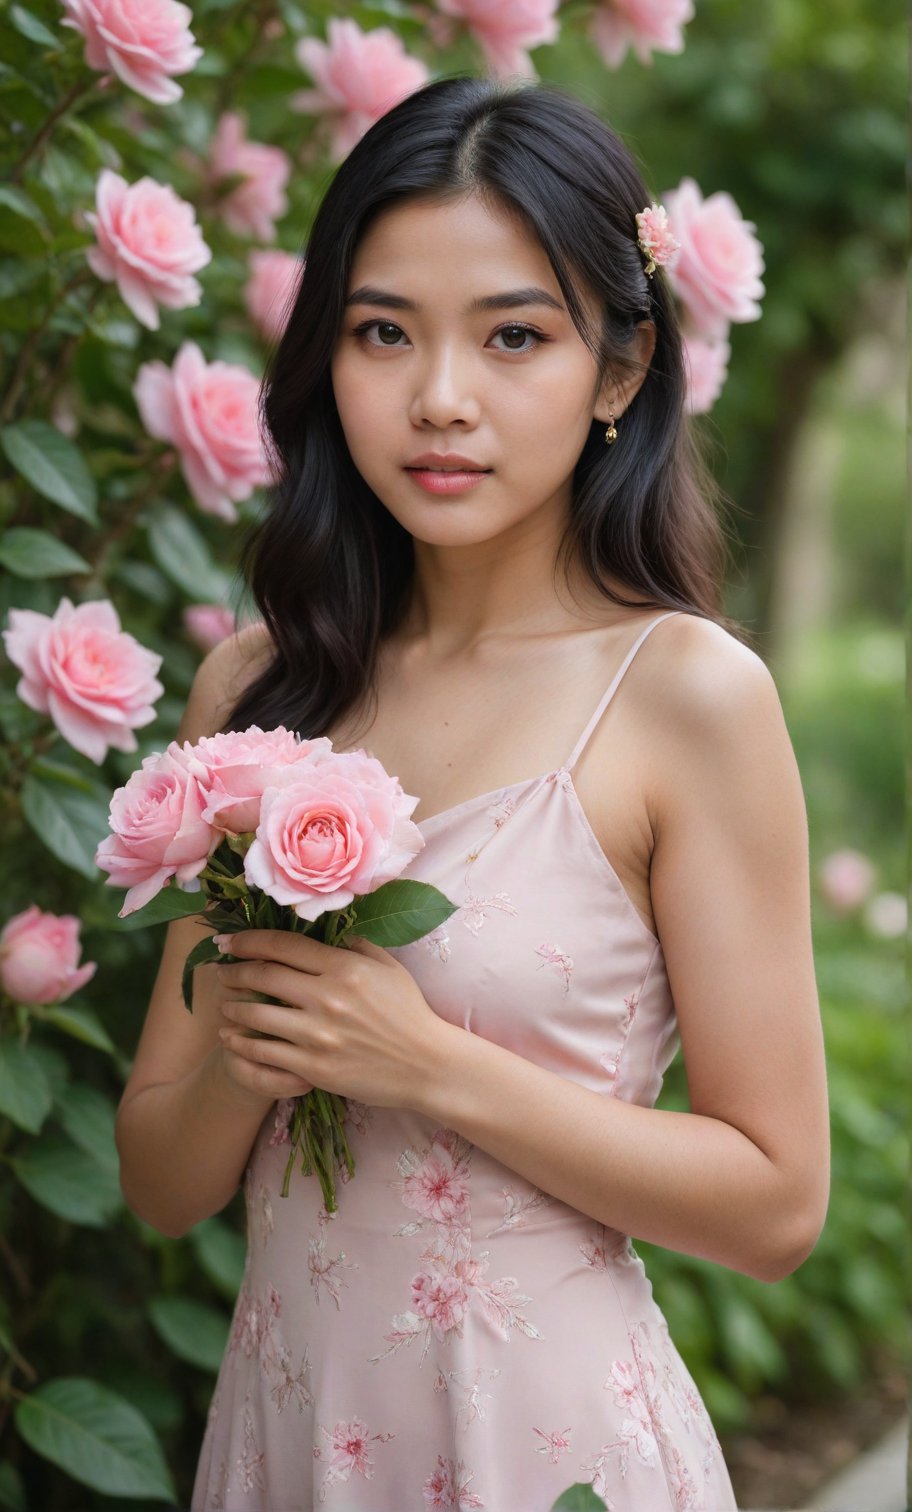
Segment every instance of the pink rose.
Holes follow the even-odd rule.
[[[271,482],[271,473],[258,421],[259,380],[244,367],[217,359],[208,365],[195,342],[184,341],[170,369],[160,359],[141,364],[132,389],[144,424],[148,433],[177,447],[184,477],[201,510],[232,523],[239,517],[233,503],[248,499],[255,486]]]
[[[559,34],[559,24],[555,16],[559,0],[502,0],[494,6],[487,0],[437,0],[439,9],[447,15],[465,20],[481,48],[494,75],[503,78],[513,75],[534,78],[538,76],[526,50],[543,44],[556,42]]]
[[[42,911],[34,904],[9,920],[0,933],[0,986],[16,1001],[27,1004],[57,1003],[69,997],[93,977],[97,968],[97,962],[87,962],[79,967],[81,919],[74,915],[58,915]]]
[[[860,907],[870,895],[877,876],[877,869],[867,856],[855,849],[845,848],[830,853],[818,867],[818,880],[821,892],[830,906],[839,914],[848,914]]]
[[[244,289],[244,299],[247,310],[258,329],[269,339],[278,339],[284,331],[303,268],[302,260],[292,254],[279,250],[255,250],[250,253],[248,261],[252,271]]]
[[[429,81],[429,71],[423,62],[407,54],[400,38],[388,27],[378,27],[365,34],[353,19],[330,18],[327,23],[328,44],[313,38],[301,38],[294,49],[296,58],[317,83],[317,89],[299,91],[291,97],[292,108],[311,113],[326,113],[333,121],[332,152],[338,162],[348,154],[373,123],[402,100]]]
[[[287,212],[288,202],[285,192],[291,169],[291,160],[283,150],[275,146],[245,140],[246,119],[238,112],[226,112],[221,115],[210,145],[210,173],[213,183],[240,174],[245,179],[218,202],[218,211],[231,231],[240,236],[251,235],[264,242],[274,241],[276,233],[274,223]]]
[[[24,672],[15,690],[24,703],[38,712],[48,713],[65,741],[98,765],[103,761],[109,746],[126,753],[138,750],[133,730],[145,726],[155,718],[154,702],[165,690],[156,675],[163,657],[143,647],[131,634],[122,631],[116,609],[109,600],[88,601],[76,606],[64,595],[52,617],[27,609],[9,609],[10,628],[2,631],[8,658]]]
[[[204,817],[207,823],[234,834],[254,832],[259,825],[261,800],[264,790],[278,782],[287,767],[302,768],[315,762],[331,751],[333,743],[326,737],[303,741],[282,726],[265,732],[254,724],[243,732],[223,732],[201,738],[193,747],[185,746],[205,772],[203,779],[207,795]]]
[[[425,843],[420,831],[408,818],[420,800],[404,793],[397,779],[388,775],[380,762],[362,751],[333,753],[301,768],[296,765],[279,771],[272,786],[263,791],[258,832],[245,857],[245,875],[249,886],[260,888],[281,904],[293,907],[298,916],[313,922],[325,911],[337,910],[398,876]]]
[[[188,605],[184,610],[182,616],[183,625],[188,635],[200,649],[207,652],[236,631],[237,627],[235,612],[228,607],[212,604]]]
[[[212,255],[196,222],[194,207],[177,196],[173,189],[146,176],[131,186],[118,174],[105,167],[100,174],[96,188],[97,214],[86,212],[85,218],[95,231],[98,245],[87,250],[87,261],[99,278],[117,283],[120,294],[138,321],[149,329],[158,330],[160,323],[158,305],[174,310],[198,305],[203,290],[192,274],[208,264]]]
[[[456,1275],[439,1275],[430,1270],[416,1273],[411,1282],[412,1303],[419,1316],[430,1322],[437,1338],[442,1340],[455,1329],[461,1337],[461,1324],[469,1304],[469,1289],[461,1278]]]
[[[163,753],[151,753],[111,797],[109,823],[113,833],[102,840],[95,853],[95,864],[110,873],[104,885],[129,888],[118,917],[123,918],[143,907],[174,876],[180,884],[195,880],[224,836],[202,818],[206,800],[205,768],[192,757],[188,743],[171,742]]]
[[[640,64],[652,66],[652,50],[672,54],[679,54],[685,48],[681,28],[695,16],[693,0],[602,0],[591,22],[590,33],[608,68],[617,69],[623,61],[629,48],[633,47]]]
[[[663,198],[670,225],[681,246],[675,265],[665,271],[673,290],[686,308],[688,320],[696,334],[709,341],[727,337],[729,322],[746,322],[759,318],[761,310],[757,301],[766,290],[759,276],[764,266],[761,244],[754,235],[755,223],[743,220],[732,196],[721,190],[704,199],[695,180],[685,176],[678,189],[665,192]]]
[[[709,342],[697,335],[684,332],[683,339],[686,372],[688,377],[687,410],[692,414],[709,412],[717,399],[726,379],[731,352],[730,342],[722,339]]]
[[[89,67],[106,72],[111,70],[128,86],[154,103],[165,104],[181,99],[183,91],[170,76],[191,71],[203,53],[188,29],[193,16],[190,7],[175,0],[61,0],[68,15],[61,23],[80,32],[86,39],[84,58]]]

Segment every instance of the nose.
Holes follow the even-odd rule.
[[[430,425],[441,430],[458,421],[473,426],[477,424],[480,412],[479,403],[470,360],[457,354],[452,344],[443,344],[433,350],[428,349],[425,356],[413,365],[414,387],[409,407],[410,417],[415,426]]]

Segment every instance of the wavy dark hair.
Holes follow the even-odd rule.
[[[344,438],[331,385],[330,362],[341,326],[354,250],[376,215],[411,198],[447,202],[474,193],[531,229],[551,262],[572,319],[597,362],[599,376],[640,369],[629,348],[638,322],[650,318],[657,328],[655,349],[644,380],[622,417],[617,443],[606,446],[603,423],[594,422],[573,474],[571,510],[555,561],[555,572],[575,555],[605,597],[620,605],[680,609],[714,620],[743,641],[742,628],[722,613],[719,602],[729,557],[718,506],[722,498],[685,407],[686,385],[682,341],[674,299],[661,267],[648,279],[636,240],[635,214],[653,200],[628,146],[592,109],[559,88],[457,75],[436,80],[410,95],[373,124],[335,172],[316,213],[294,302],[283,335],[269,358],[260,396],[261,424],[277,472],[266,509],[241,544],[240,569],[272,638],[272,660],[238,695],[224,729],[284,726],[309,739],[325,732],[373,691],[379,646],[404,618],[414,574],[414,542],[357,471]],[[579,291],[588,292],[601,315],[600,329],[591,329]],[[629,599],[609,588],[604,573],[633,590]]]

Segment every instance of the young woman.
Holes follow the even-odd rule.
[[[272,930],[234,937],[235,964],[204,968],[192,1019],[180,1003],[179,968],[202,927],[173,923],[117,1128],[125,1194],[146,1221],[175,1236],[223,1207],[243,1179],[248,1215],[248,1261],[212,1403],[193,1491],[192,1509],[545,1512],[571,1483],[588,1481],[612,1512],[723,1512],[736,1504],[716,1435],[631,1242],[636,1236],[774,1283],[809,1256],[824,1222],[830,1180],[825,1066],[811,946],[806,818],[798,773],[772,676],[718,608],[723,552],[713,489],[688,425],[681,336],[661,266],[648,275],[635,217],[651,199],[628,148],[593,112],[559,91],[452,76],[421,89],[377,122],[338,169],[315,218],[296,304],[268,372],[264,415],[282,472],[271,509],[247,541],[244,566],[264,619],[208,655],[195,681],[179,738],[278,724],[375,755],[420,802],[413,815],[426,843],[405,874],[433,882],[459,907],[443,926],[407,947],[338,949]],[[316,1178],[295,1173],[281,1198],[291,1100],[315,1084],[349,1097],[356,1173],[327,1215]],[[679,1042],[686,1062],[691,1112],[653,1108]]]

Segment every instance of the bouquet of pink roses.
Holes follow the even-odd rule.
[[[128,888],[120,919],[142,912],[136,922],[155,923],[194,913],[221,935],[248,928],[286,928],[343,948],[350,932],[384,947],[406,944],[435,929],[456,907],[433,885],[399,877],[425,841],[409,816],[418,802],[367,751],[335,752],[328,737],[305,740],[281,726],[265,732],[255,725],[242,732],[221,733],[150,754],[111,799],[109,821],[112,832],[96,849],[95,862],[108,873],[107,885]],[[346,1098],[315,1088],[297,1099],[290,1131],[291,1149],[281,1195],[286,1196],[297,1149],[302,1151],[302,1172],[319,1174],[327,1211],[336,1211],[334,1173],[344,1168],[347,1180],[356,1169],[344,1133]],[[192,1012],[192,973],[197,965],[224,959],[211,939],[202,940],[188,955],[181,980],[185,1005]]]

